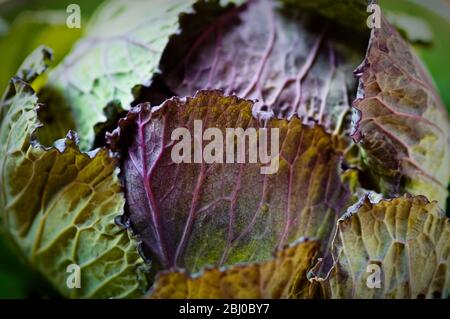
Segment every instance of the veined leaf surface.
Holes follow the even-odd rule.
[[[230,265],[240,262],[256,262],[269,259],[276,248],[281,247],[303,236],[322,239],[325,248],[336,220],[343,211],[349,197],[348,186],[340,179],[340,166],[341,154],[334,149],[331,137],[321,126],[305,126],[296,116],[289,120],[274,119],[262,121],[252,114],[253,102],[233,96],[227,96],[218,91],[200,91],[194,97],[169,99],[158,107],[142,104],[131,110],[126,118],[119,122],[119,127],[109,137],[112,147],[121,151],[123,159],[122,169],[131,226],[140,237],[149,256],[156,256],[164,268],[179,267],[195,273],[207,265]],[[260,136],[260,129],[266,128],[271,142],[272,129],[279,129],[279,152],[274,154],[280,166],[274,174],[261,174],[261,162],[249,163],[249,153],[255,142],[245,137],[245,162],[237,162],[235,152],[234,163],[225,163],[225,150],[222,154],[222,161],[209,164],[202,157],[198,163],[175,163],[172,157],[172,150],[177,143],[170,138],[177,127],[186,128],[192,137],[196,136],[201,148],[206,148],[210,142],[202,141],[203,131],[195,135],[195,120],[202,121],[203,129],[216,128],[223,137],[214,136],[210,139],[226,138],[226,128],[254,129]],[[224,150],[228,142],[233,148],[238,141],[227,138],[222,141]],[[190,150],[187,155],[194,153],[194,141],[189,140]]]
[[[39,104],[35,93],[27,81],[31,81],[44,71],[52,54],[45,48],[39,48],[23,65],[11,82],[1,101],[0,125],[0,218],[2,230],[6,232],[32,268],[38,270],[63,296],[85,298],[130,297],[142,295],[147,283],[142,271],[144,263],[137,251],[136,244],[127,231],[120,228],[114,222],[115,217],[122,214],[125,201],[117,175],[118,171],[115,159],[111,157],[107,149],[98,149],[90,153],[83,153],[78,150],[76,134],[70,132],[65,140],[56,141],[54,147],[44,148],[35,138],[35,133],[41,125],[38,120]],[[75,268],[66,268],[73,264],[79,265],[80,287],[76,289],[77,284]]]
[[[354,104],[359,114],[355,124],[354,138],[362,147],[367,168],[377,182],[381,191],[389,195],[407,192],[416,195],[424,195],[431,200],[437,200],[443,209],[448,195],[447,187],[450,177],[450,120],[431,79],[409,46],[383,17],[381,28],[374,28],[365,60],[355,72],[359,79],[358,97]]]
[[[335,298],[448,298],[450,291],[450,222],[436,202],[430,202],[423,196],[414,197],[405,196],[373,204],[368,198],[363,199],[355,208],[355,210],[343,216],[338,222],[337,232],[332,245],[334,264],[326,278],[314,278],[321,284],[325,296]]]
[[[307,278],[307,273],[318,255],[320,243],[316,241],[308,241],[294,244],[279,250],[271,261],[260,263],[237,265],[226,268],[216,268],[208,269],[195,276],[191,276],[181,271],[163,272],[158,275],[149,297],[154,298],[175,298],[180,299],[184,298],[191,299],[199,298],[236,299],[255,298],[259,299],[288,298],[311,298],[310,284]]]

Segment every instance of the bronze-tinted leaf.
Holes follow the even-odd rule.
[[[320,244],[316,241],[307,241],[294,244],[278,251],[272,260],[258,264],[250,264],[236,265],[226,268],[214,268],[205,270],[201,273],[191,276],[181,271],[167,271],[159,274],[149,296],[151,298],[214,298],[231,299],[254,298],[310,298],[310,284],[307,278],[307,272],[315,260],[319,252]]]

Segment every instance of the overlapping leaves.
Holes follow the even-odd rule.
[[[355,17],[361,23],[362,1],[336,2],[336,13],[320,5],[328,0],[306,5],[327,18],[322,20],[307,12],[287,11],[274,1],[252,1],[238,8],[226,7],[229,1],[215,3],[225,8],[220,16],[189,20],[192,29],[176,34],[182,25],[180,13],[193,13],[193,1],[113,1],[98,12],[87,36],[50,77],[48,85],[40,92],[53,122],[39,129],[38,115],[46,117],[29,82],[45,70],[50,53],[43,48],[25,63],[2,98],[0,113],[0,221],[32,266],[43,274],[63,295],[74,297],[115,297],[138,296],[147,284],[138,269],[144,265],[129,234],[114,223],[114,218],[123,213],[125,200],[117,176],[118,164],[105,148],[88,153],[79,152],[75,133],[47,148],[38,143],[38,133],[48,142],[67,130],[65,108],[70,107],[82,138],[82,148],[92,147],[96,123],[105,122],[104,106],[128,107],[134,98],[130,90],[136,85],[150,85],[157,72],[170,93],[183,97],[170,98],[157,108],[145,103],[133,108],[109,137],[112,148],[121,154],[125,196],[128,209],[123,221],[137,233],[142,241],[142,253],[164,271],[158,275],[150,297],[225,297],[229,298],[376,297],[389,298],[446,297],[449,293],[449,226],[440,206],[444,206],[450,174],[450,127],[448,117],[428,76],[408,46],[383,18],[381,29],[373,29],[366,58],[356,72],[359,82],[354,138],[362,151],[363,164],[343,161],[343,145],[351,144],[348,133],[350,102],[355,91],[355,80],[348,75],[362,51],[358,44],[345,42],[337,30],[326,25],[340,12],[358,8]],[[173,163],[171,133],[182,126],[195,138],[194,120],[202,120],[203,129],[215,127],[226,137],[225,128],[280,129],[279,169],[272,175],[261,174],[261,163],[206,163],[203,157],[199,163]],[[372,188],[388,196],[408,192],[435,200],[408,196],[373,204],[368,199],[357,205],[357,211],[337,221],[351,201],[364,191],[363,187]],[[330,257],[335,261],[327,277],[306,281],[306,273],[318,256]],[[70,290],[65,284],[67,264],[81,265],[81,289]],[[381,288],[369,289],[367,267],[374,264],[382,270]],[[189,143],[192,151],[198,143],[203,150],[212,136],[201,142],[202,135]],[[330,239],[336,227],[334,242],[330,252]],[[304,236],[315,239],[298,243]],[[314,269],[330,266],[325,262]],[[297,0],[289,3],[302,6]]]
[[[51,54],[46,48],[39,48],[23,65],[11,82],[1,101],[0,125],[0,196],[1,226],[26,258],[30,266],[45,276],[62,295],[70,297],[124,297],[139,296],[146,287],[146,280],[140,270],[145,265],[137,252],[136,245],[126,230],[120,229],[114,222],[115,217],[123,213],[124,199],[117,176],[118,169],[114,160],[106,149],[99,149],[91,153],[81,153],[78,149],[76,135],[70,131],[66,139],[55,142],[55,147],[43,148],[35,138],[35,134],[40,125],[38,120],[39,104],[35,93],[29,83],[45,70]],[[79,265],[81,281],[79,288],[70,289],[67,267],[72,264]]]
[[[416,197],[407,196],[373,203],[367,196],[337,222],[337,229],[331,249],[334,263],[324,278],[315,274],[323,265],[320,261],[307,276],[304,269],[310,269],[320,252],[318,242],[304,242],[279,250],[273,261],[233,266],[223,269],[213,268],[192,276],[181,271],[162,272],[157,278],[149,297],[156,298],[339,298],[448,298],[450,291],[449,221],[435,201],[431,203],[422,196]],[[305,280],[305,276],[309,277],[310,281]]]
[[[334,149],[331,137],[321,126],[308,127],[295,117],[290,120],[270,120],[263,125],[252,113],[252,102],[232,96],[226,96],[218,91],[199,91],[194,98],[181,99],[174,98],[153,109],[147,104],[143,104],[130,111],[127,117],[119,122],[119,128],[109,137],[114,150],[118,145],[123,157],[123,175],[130,221],[133,229],[138,234],[150,256],[156,257],[164,268],[181,267],[193,273],[209,265],[231,265],[238,262],[264,261],[270,258],[274,250],[303,236],[323,239],[323,246],[327,243],[335,222],[344,209],[349,197],[349,188],[340,179],[340,154]],[[175,163],[171,153],[176,143],[171,139],[174,130],[181,127],[186,128],[197,141],[189,140],[188,156],[194,153],[195,143],[206,150],[208,141],[201,142],[203,131],[196,133],[194,125],[195,120],[202,121],[204,131],[208,128],[218,129],[223,137],[210,136],[209,140],[227,137],[220,141],[225,150],[230,142],[233,148],[238,141],[227,136],[226,128],[254,129],[260,135],[259,129],[267,129],[268,135],[267,140],[271,141],[272,129],[279,129],[279,153],[273,154],[279,163],[279,168],[272,174],[261,174],[262,162],[249,163],[249,153],[256,141],[244,136],[246,161],[237,163],[235,154],[232,163],[225,163],[225,151],[221,154],[222,158],[208,164],[203,158],[197,163]]]
[[[178,14],[186,10],[192,5],[193,1],[165,1],[115,1],[107,4],[93,19],[87,37],[77,44],[74,50],[50,76],[48,85],[63,92],[68,104],[74,112],[74,117],[77,122],[77,130],[82,138],[82,147],[89,148],[94,140],[94,124],[107,120],[102,110],[111,100],[118,99],[124,107],[128,107],[133,98],[131,90],[134,86],[139,84],[146,85],[157,70],[160,57],[167,43],[169,36],[177,31],[178,21]]]
[[[218,88],[225,90],[225,100],[230,92],[258,100],[251,115],[249,109],[246,115],[238,114],[239,123],[231,121],[227,112],[220,108],[221,99],[204,97],[215,92],[199,92],[194,98],[169,100],[152,112],[147,104],[136,109],[122,122],[116,135],[128,127],[128,135],[122,140],[136,139],[123,148],[125,176],[131,223],[141,236],[150,254],[159,259],[164,268],[182,267],[188,274],[177,271],[162,274],[154,296],[203,296],[229,284],[229,273],[234,274],[243,269],[259,269],[261,261],[270,259],[269,252],[284,242],[271,242],[274,233],[264,229],[264,244],[260,239],[257,250],[252,247],[251,237],[260,238],[258,224],[245,227],[246,216],[240,212],[240,197],[246,198],[243,212],[259,210],[264,200],[252,199],[251,194],[267,183],[243,184],[240,178],[233,180],[233,188],[227,187],[228,176],[258,176],[221,169],[218,176],[208,176],[214,169],[204,164],[187,168],[186,164],[172,165],[168,154],[173,144],[167,139],[174,127],[188,127],[192,134],[192,124],[195,119],[207,120],[208,125],[224,127],[216,118],[223,118],[229,127],[241,127],[244,120],[252,128],[252,122],[259,124],[255,114],[271,118],[271,111],[283,118],[290,128],[298,119],[292,115],[297,114],[303,122],[320,122],[329,132],[340,133],[336,128],[342,125],[334,117],[322,118],[321,113],[329,116],[340,106],[345,106],[339,120],[345,122],[346,105],[327,98],[336,83],[347,85],[344,78],[339,79],[331,77],[328,83],[314,80],[314,66],[321,53],[321,42],[325,38],[330,49],[331,40],[308,30],[307,25],[280,12],[272,2],[254,1],[225,15],[209,28],[179,66],[163,74],[163,78],[175,93],[182,96],[192,95],[197,89]],[[387,134],[391,140],[401,138],[405,132],[415,139],[413,123],[403,121],[404,114],[395,110],[385,116],[383,109],[368,105],[361,115],[355,136],[364,151],[364,162],[371,170],[372,181],[368,185],[381,190],[386,194],[407,191],[417,194],[425,193],[443,203],[446,193],[433,197],[434,190],[427,192],[423,184],[413,188],[405,177],[415,178],[414,173],[406,173],[405,166],[397,165],[393,170],[395,178],[387,178],[383,165],[390,165],[389,159],[375,158],[371,152],[375,149],[383,151],[380,143],[386,146],[387,156],[397,149],[386,144],[385,132],[363,125],[375,119],[365,116],[364,111],[376,113],[384,119],[400,116],[395,134]],[[359,99],[355,105],[359,111],[369,92],[363,83],[376,91],[377,85],[365,78],[373,69],[381,73],[372,77],[376,80],[391,79],[393,83],[379,83],[388,91],[393,90],[392,96],[401,95],[399,103],[408,103],[416,98],[418,90],[404,90],[398,70],[402,70],[407,77],[427,77],[406,44],[384,20],[381,30],[373,31],[367,56],[373,58],[374,49],[382,50],[381,61],[392,49],[392,54],[405,55],[392,61],[377,64],[378,60],[367,58],[357,75],[361,77]],[[309,57],[304,50],[295,50],[292,67],[300,76],[292,80],[284,75],[283,65],[279,70],[277,63],[286,51],[285,43],[301,43],[297,34],[317,40],[305,45],[311,49]],[[445,135],[434,135],[411,148],[425,160],[416,165],[416,172],[422,173],[428,169],[420,166],[430,160],[433,151],[448,152]],[[295,212],[303,196],[294,195],[294,207],[289,196],[280,195],[283,189],[283,182],[269,192],[272,198],[285,198],[285,207]],[[302,232],[294,232],[294,236],[315,236],[322,239],[322,255],[327,256],[327,242],[334,225],[324,223],[327,227],[320,226],[326,236]],[[293,188],[312,187],[300,179],[289,179],[298,173],[291,170],[284,178],[282,165],[278,177]],[[431,165],[442,180],[441,186],[446,184],[445,155],[434,158],[438,161]],[[283,140],[283,147],[294,149],[292,143],[304,143],[303,133]],[[425,112],[410,117],[420,122],[434,123],[434,114]],[[261,217],[262,221],[278,215],[284,205],[268,204],[270,215]],[[191,278],[190,273],[201,270],[206,265],[230,266],[226,270],[214,268]],[[420,104],[428,110],[440,109],[439,102],[429,99]],[[392,291],[401,290],[402,280],[390,282]],[[314,96],[311,89],[314,85],[327,93]],[[322,216],[321,209],[314,205],[311,216]],[[309,102],[298,108],[294,107],[299,97]],[[387,267],[399,267],[397,260],[387,260]],[[231,266],[239,261],[250,263],[243,268]],[[394,293],[388,296],[413,297],[413,294]],[[379,237],[380,244],[389,245],[389,238]],[[325,143],[316,149],[319,155],[326,150]],[[258,23],[260,16],[265,16],[270,23]],[[248,230],[243,238],[235,228]],[[421,271],[427,276],[435,270],[428,268]],[[275,230],[280,221],[275,219],[270,224]],[[428,276],[423,280],[424,284],[433,285]],[[235,297],[233,293],[223,288],[226,296]],[[245,238],[246,247],[240,247],[238,242]],[[318,109],[313,105],[316,100],[322,101]],[[383,44],[387,37],[389,44],[377,46],[378,41]],[[445,116],[440,119],[446,125],[449,119]],[[307,171],[306,167],[293,166],[301,171]],[[364,297],[363,293],[355,292],[354,297]],[[301,223],[305,216],[300,214],[297,221]],[[341,297],[327,292],[323,296]],[[438,140],[437,144],[426,145],[434,139]],[[306,29],[299,31],[294,28],[300,25]],[[241,188],[247,190],[250,194],[241,194]],[[173,290],[179,284],[180,295]],[[394,154],[394,161],[400,161],[400,157]],[[242,227],[233,221],[244,222]],[[254,38],[263,39],[252,44]],[[305,282],[304,291],[310,290]],[[427,89],[432,90],[429,79]],[[166,233],[176,237],[168,239]],[[201,108],[196,111],[191,104]],[[368,222],[367,227],[377,227]],[[333,145],[329,137],[327,145]],[[320,176],[314,178],[320,184]],[[309,79],[314,84],[307,86]],[[290,294],[279,294],[286,298]],[[275,93],[275,100],[269,97]],[[166,291],[163,282],[168,283]],[[343,96],[349,96],[345,90]]]
[[[195,0],[182,1],[176,0],[130,1],[114,0],[106,3],[92,19],[86,36],[75,47],[73,51],[49,76],[48,86],[64,96],[64,102],[73,112],[80,138],[80,145],[82,149],[90,149],[95,139],[94,130],[94,125],[108,120],[103,112],[107,104],[115,100],[119,102],[124,109],[129,109],[131,103],[134,99],[132,90],[137,86],[145,86],[150,84],[153,77],[159,70],[160,59],[164,50],[169,42],[170,37],[179,32],[179,15],[192,13]],[[224,5],[235,1],[223,1]],[[208,1],[216,3],[223,4],[219,1]]]
[[[193,96],[197,90],[208,89],[221,89],[227,94],[235,94],[240,97],[255,100],[258,108],[274,113],[277,117],[288,118],[296,114],[305,123],[320,123],[331,133],[341,134],[349,129],[351,102],[355,95],[356,80],[348,76],[363,58],[363,48],[359,44],[365,40],[355,37],[353,43],[344,40],[343,29],[330,26],[328,21],[295,9],[286,10],[281,4],[275,1],[256,0],[248,2],[244,7],[231,10],[215,21],[198,36],[195,44],[173,68],[165,70],[163,77],[176,96]]]

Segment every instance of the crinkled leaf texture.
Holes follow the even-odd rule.
[[[248,2],[245,6],[228,11],[200,34],[195,43],[178,64],[171,69],[164,70],[163,77],[176,96],[193,96],[198,89],[221,89],[227,94],[235,94],[240,97],[255,100],[258,108],[274,113],[277,118],[288,118],[296,114],[305,123],[318,123],[324,126],[329,133],[341,133],[349,129],[351,104],[356,94],[356,80],[350,75],[363,58],[364,44],[356,35],[352,43],[344,38],[342,28],[332,27],[325,19],[294,9],[286,10],[281,3],[276,1],[257,0]]]
[[[355,140],[360,143],[364,152],[367,169],[377,181],[381,191],[387,194],[391,194],[408,192],[415,195],[424,195],[431,200],[437,200],[443,209],[448,195],[447,186],[450,179],[450,122],[449,117],[431,80],[423,67],[408,45],[383,17],[381,28],[373,28],[369,46],[365,60],[355,72],[359,79],[358,99],[353,103],[359,114],[354,133]]]
[[[99,149],[91,153],[83,153],[78,150],[75,133],[69,132],[67,138],[56,142],[55,147],[45,148],[34,138],[36,131],[41,125],[38,120],[39,103],[34,91],[26,81],[31,81],[46,69],[51,53],[45,48],[39,48],[24,64],[17,76],[13,78],[1,101],[0,126],[0,195],[1,226],[25,257],[29,265],[45,276],[63,296],[83,298],[132,297],[141,295],[148,284],[140,269],[145,265],[137,251],[136,244],[130,237],[127,231],[120,228],[114,222],[115,217],[123,213],[124,199],[120,183],[117,176],[118,172],[116,161],[111,158],[107,149]],[[70,289],[66,283],[71,281],[66,267],[71,264],[79,264],[81,272],[81,287]]]
[[[63,93],[66,102],[73,111],[80,139],[80,148],[89,150],[95,139],[94,128],[95,124],[107,121],[103,109],[114,100],[120,102],[123,108],[128,109],[133,99],[132,89],[139,85],[149,85],[153,77],[158,71],[161,56],[171,37],[179,31],[179,14],[193,13],[193,6],[196,0],[154,0],[150,1],[132,0],[116,0],[106,2],[98,11],[89,25],[87,34],[82,40],[78,42],[71,54],[50,74],[48,86]],[[226,4],[233,1],[208,1]]]
[[[162,272],[158,275],[149,296],[151,298],[186,298],[190,299],[201,298],[239,299],[246,298],[297,298],[311,298],[311,285],[307,278],[307,273],[318,255],[320,248],[320,243],[316,241],[302,241],[281,249],[277,252],[272,260],[261,263],[237,265],[226,268],[216,268],[208,269],[201,273],[191,276],[182,271]]]
[[[325,247],[338,217],[345,209],[350,189],[340,180],[340,168],[341,154],[335,150],[331,137],[321,126],[305,126],[296,116],[288,120],[272,119],[263,121],[252,114],[253,102],[232,96],[223,95],[220,91],[199,91],[194,97],[169,99],[160,106],[151,108],[149,104],[142,104],[131,110],[126,118],[119,121],[119,127],[109,137],[113,149],[119,148],[123,157],[122,169],[131,226],[143,242],[144,250],[159,261],[164,268],[179,267],[195,273],[208,265],[230,265],[240,262],[255,262],[270,259],[274,250],[303,236],[322,239]],[[175,163],[170,155],[175,144],[170,138],[176,128],[185,127],[194,136],[194,120],[201,120],[204,128],[216,128],[226,137],[226,128],[267,128],[269,142],[272,135],[271,129],[279,129],[280,152],[274,154],[279,160],[279,170],[273,174],[261,174],[261,163],[249,163],[248,153],[254,142],[246,138],[245,163],[227,163],[207,163],[202,157],[200,163]],[[209,143],[203,140],[201,147],[206,148]],[[188,141],[193,152],[194,142]],[[223,139],[224,149],[229,141]]]
[[[423,196],[412,197],[406,196],[388,200],[383,200],[374,204],[366,197],[338,221],[337,231],[332,246],[332,253],[334,264],[326,278],[313,278],[321,287],[323,296],[334,298],[447,298],[450,293],[450,227],[449,220],[436,202],[430,202]],[[380,286],[376,288],[377,273],[380,274]]]

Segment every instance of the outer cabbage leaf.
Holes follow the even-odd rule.
[[[381,27],[372,29],[370,43],[365,60],[355,72],[359,79],[359,93],[354,105],[359,112],[354,135],[355,140],[361,143],[368,169],[377,181],[382,192],[388,194],[408,192],[417,195],[426,195],[429,199],[438,201],[441,207],[445,207],[445,201],[448,195],[447,188],[450,177],[450,122],[449,117],[430,78],[409,46],[383,17]]]
[[[185,298],[189,299],[200,298],[232,299],[253,298],[257,299],[266,298],[310,298],[310,284],[307,278],[307,272],[313,264],[319,252],[320,244],[316,241],[301,241],[278,251],[272,260],[258,264],[235,265],[227,268],[218,268],[208,269],[201,273],[191,276],[182,271],[164,272],[159,273],[149,296],[151,298],[175,298],[180,299]]]
[[[442,30],[450,30],[450,3],[441,2],[443,6],[430,5],[430,2],[410,1],[400,1],[380,0],[379,2],[384,12],[388,12],[388,21],[392,13],[404,13],[406,12],[415,18],[423,19],[427,24],[432,34],[433,40],[432,45],[423,45],[423,35],[420,42],[413,45],[415,50],[421,59],[426,65],[430,72],[434,80],[448,111],[450,112],[450,78],[448,75],[448,68],[442,67],[448,63],[448,52],[450,52],[450,42],[448,41],[447,32],[442,32]],[[426,31],[421,33],[426,36]],[[400,27],[401,32],[405,28]],[[416,28],[413,33],[417,33]]]
[[[131,226],[140,237],[148,256],[156,256],[163,268],[179,267],[193,273],[208,265],[231,265],[241,261],[256,262],[269,259],[275,249],[304,236],[322,239],[325,246],[338,217],[343,210],[349,197],[348,186],[340,180],[340,166],[341,154],[335,151],[331,136],[320,126],[305,126],[296,116],[289,120],[272,119],[266,122],[256,118],[252,113],[253,102],[232,96],[226,96],[218,91],[199,91],[194,98],[171,98],[158,107],[151,108],[149,104],[142,104],[131,110],[126,118],[119,121],[119,127],[109,137],[113,149],[120,149],[123,157],[122,169]],[[175,128],[185,127],[194,136],[194,120],[203,121],[203,129],[216,127],[226,137],[226,128],[267,128],[270,142],[272,128],[279,128],[280,147],[278,172],[271,174],[260,174],[262,163],[249,163],[248,153],[252,146],[246,147],[246,163],[206,163],[202,157],[201,163],[175,163],[170,156],[175,143],[170,138]],[[201,147],[207,147],[205,140]]]
[[[2,228],[21,252],[30,266],[39,272],[62,294],[67,297],[94,298],[139,296],[146,287],[146,280],[140,271],[144,264],[137,251],[136,244],[130,237],[127,231],[120,228],[114,222],[115,217],[123,213],[124,199],[120,183],[117,176],[118,172],[116,161],[111,158],[107,149],[99,149],[91,153],[82,153],[77,149],[75,133],[69,132],[67,138],[56,142],[54,147],[46,148],[39,144],[35,137],[36,130],[41,126],[38,120],[39,104],[35,93],[27,81],[31,81],[44,71],[51,53],[46,48],[40,48],[25,62],[15,78],[13,78],[1,101],[0,126],[0,219]],[[81,287],[70,289],[67,284],[70,274],[66,267],[71,264],[79,264],[81,273]]]
[[[332,246],[332,254],[335,263],[326,278],[314,278],[313,280],[321,284],[322,294],[328,297],[336,298],[447,298],[450,293],[450,222],[436,202],[430,202],[423,196],[414,197],[405,196],[389,200],[384,200],[374,204],[366,197],[355,207],[355,211],[350,212],[342,217],[338,222],[338,227]],[[374,265],[380,269],[380,288],[375,288]]]
[[[194,0],[159,0],[145,1],[135,0],[129,1],[115,0],[105,3],[94,16],[86,35],[76,46],[70,55],[49,76],[49,87],[63,93],[66,103],[72,108],[77,126],[77,130],[81,139],[80,144],[81,149],[89,149],[94,141],[94,125],[108,120],[102,110],[113,100],[120,102],[123,108],[128,109],[134,98],[131,90],[137,85],[149,85],[154,75],[158,72],[161,56],[171,37],[179,31],[179,15],[193,12]],[[234,1],[222,1],[226,3]]]
[[[272,112],[279,118],[289,118],[295,114],[305,123],[320,123],[331,133],[343,133],[350,125],[351,102],[356,94],[356,80],[349,75],[363,58],[364,47],[355,46],[343,40],[341,28],[330,28],[327,21],[297,10],[287,11],[279,2],[258,0],[249,2],[246,6],[228,12],[205,29],[188,52],[182,57],[181,62],[170,68],[164,69],[163,76],[175,95],[184,96],[193,96],[198,89],[220,89],[226,93],[255,100],[258,108]]]

